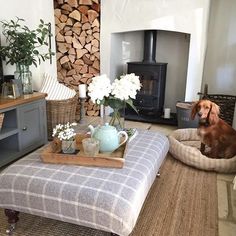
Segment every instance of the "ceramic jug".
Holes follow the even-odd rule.
[[[91,125],[89,125],[89,128],[91,132],[91,136],[96,139],[99,140],[100,145],[99,150],[101,152],[112,152],[114,151],[122,145],[128,140],[128,135],[125,131],[121,131],[117,132],[116,128],[114,126],[110,126],[107,122],[106,124],[102,126],[98,126],[95,128]],[[121,142],[121,137],[124,136],[124,141]]]

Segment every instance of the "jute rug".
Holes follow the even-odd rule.
[[[185,165],[168,155],[164,164],[161,169],[161,176],[156,179],[151,189],[141,212],[137,223],[131,235],[132,236],[218,236],[218,223],[216,174],[211,172],[207,172],[194,169]],[[22,213],[20,213],[20,218],[14,236],[107,236],[109,233],[99,231],[71,224]],[[2,209],[0,211],[0,236],[6,235],[5,230],[7,226],[6,218]]]

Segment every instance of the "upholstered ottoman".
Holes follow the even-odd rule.
[[[162,134],[155,132],[139,130],[139,134],[128,144],[128,149],[125,158],[125,163],[123,169],[109,168],[86,167],[73,165],[68,165],[46,164],[41,162],[40,157],[40,150],[30,154],[6,168],[0,175],[0,207],[6,209],[5,212],[8,217],[10,223],[15,223],[18,219],[18,212],[23,212],[98,229],[113,233],[122,236],[126,236],[130,234],[134,227],[147,194],[169,149],[169,143],[167,138]]]

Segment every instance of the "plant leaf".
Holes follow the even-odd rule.
[[[38,37],[37,39],[40,44],[44,44],[43,43],[42,39]]]
[[[30,65],[34,64],[36,66],[41,63],[41,59],[43,61],[50,58],[51,55],[55,55],[48,46],[47,38],[49,34],[47,26],[42,19],[40,23],[36,29],[30,30],[27,26],[23,25],[24,20],[16,16],[16,20],[12,20],[8,21],[4,20],[0,22],[2,25],[2,33],[6,38],[6,46],[0,48],[0,55],[2,59],[6,59],[7,64],[12,64],[20,63],[26,65]],[[47,48],[48,53],[41,53],[40,49]]]
[[[136,107],[134,106],[133,101],[132,99],[128,99],[127,101],[126,99],[126,103],[138,114],[138,111]]]

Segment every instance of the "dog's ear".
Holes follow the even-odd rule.
[[[220,113],[220,107],[215,103],[213,102],[211,103],[212,107],[211,111],[214,115],[215,114],[218,116]]]
[[[198,109],[197,111],[198,107],[199,101],[197,101],[192,105],[191,118],[193,121],[195,117],[198,111]]]
[[[212,108],[211,109],[211,113],[209,119],[210,124],[212,124],[212,125],[217,123],[219,119],[220,109],[220,107],[216,104],[212,102],[211,104]]]

